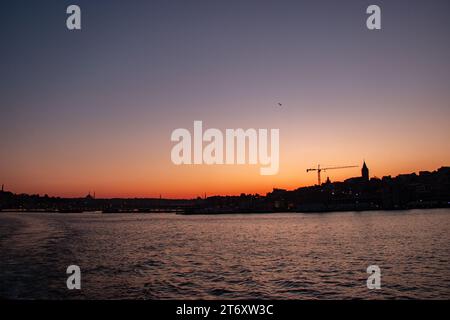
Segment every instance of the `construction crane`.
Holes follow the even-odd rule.
[[[306,172],[315,171],[317,171],[318,175],[318,184],[320,187],[321,183],[321,172],[323,171],[337,169],[354,168],[359,166],[349,166],[331,167],[322,168],[321,169],[320,164],[316,167],[318,168],[310,168],[306,170]]]

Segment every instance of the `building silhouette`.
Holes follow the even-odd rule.
[[[256,213],[261,212],[319,212],[342,211],[383,210],[398,210],[426,208],[450,208],[450,167],[442,167],[434,171],[422,171],[418,173],[401,174],[395,177],[385,176],[381,178],[369,177],[369,168],[364,161],[360,176],[347,179],[343,181],[332,182],[328,179],[321,185],[301,187],[293,190],[275,189],[264,196],[257,194],[242,194],[238,196],[224,196],[216,195],[193,199],[132,198],[97,199],[94,193],[81,198],[65,198],[23,194],[16,194],[4,190],[0,191],[0,211],[23,211],[73,213],[87,211],[101,211],[105,213],[162,212],[174,212],[188,214]]]
[[[361,170],[362,174],[362,177],[364,181],[369,181],[369,170],[364,160],[363,165]]]

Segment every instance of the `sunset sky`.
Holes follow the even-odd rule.
[[[2,41],[0,57],[0,183],[15,193],[34,193],[64,196],[80,196],[95,191],[98,197],[160,197],[181,198],[215,194],[266,193],[275,187],[290,189],[317,183],[315,172],[306,173],[307,168],[317,166],[361,165],[365,159],[372,177],[437,169],[450,163],[450,42],[448,38],[450,1],[319,1],[249,0],[53,1],[28,1],[6,0],[0,4],[0,34]],[[171,162],[170,152],[174,144],[169,138],[175,128],[186,128],[192,132],[194,120],[202,120],[205,128],[263,128],[280,130],[280,170],[276,176],[260,176],[259,165],[176,166]],[[66,6],[77,3],[82,9],[82,31],[69,31],[66,27]],[[376,3],[382,8],[382,31],[369,31],[366,27],[366,7]],[[360,167],[323,173],[333,181],[360,175]]]

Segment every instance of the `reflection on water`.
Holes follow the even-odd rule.
[[[0,213],[0,297],[13,298],[163,299],[178,298],[254,298],[299,299],[403,298],[438,299],[450,299],[450,209],[416,211],[312,214],[224,215],[216,216],[182,216],[170,214],[26,214]],[[72,264],[80,265],[82,274],[81,291],[69,291],[66,287],[66,267]],[[373,264],[381,266],[383,289],[375,291],[366,288],[366,267]]]

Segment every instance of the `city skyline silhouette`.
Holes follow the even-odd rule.
[[[319,165],[330,166],[359,165],[362,159],[370,160],[372,174],[377,177],[435,169],[450,162],[448,119],[450,115],[449,101],[450,47],[447,37],[449,3],[437,0],[432,6],[420,1],[399,1],[383,3],[383,29],[374,31],[366,28],[366,4],[359,1],[347,1],[338,5],[332,1],[279,2],[241,1],[231,0],[212,4],[206,1],[187,2],[139,1],[125,8],[117,1],[102,3],[82,1],[83,30],[67,31],[65,6],[63,2],[33,3],[7,2],[1,21],[10,27],[0,31],[8,41],[0,62],[4,66],[0,84],[2,95],[0,125],[4,134],[0,151],[0,181],[18,192],[74,197],[95,189],[100,197],[150,197],[189,198],[204,194],[267,193],[275,187],[288,189],[316,184],[317,176],[304,170]],[[176,166],[169,160],[172,144],[169,137],[174,129],[190,127],[194,120],[202,120],[207,128],[264,128],[280,130],[280,159],[278,175],[270,177],[259,176],[257,165]],[[331,180],[338,181],[357,173],[357,169],[329,171]],[[14,30],[13,38],[6,30]]]
[[[386,300],[445,300],[450,298],[450,81],[449,0],[344,1],[326,0],[74,0],[3,0],[0,12],[2,46],[0,60],[0,297],[13,311],[32,310],[47,299],[70,308],[56,313],[61,319],[67,310],[76,311],[87,301],[119,315],[143,306],[150,315],[202,318],[248,317],[282,319],[310,308],[316,314],[342,306],[332,301],[332,307],[321,308],[320,300],[355,300]],[[408,302],[403,309],[416,312]],[[42,303],[47,312],[53,302]],[[365,301],[366,313],[374,308]]]

